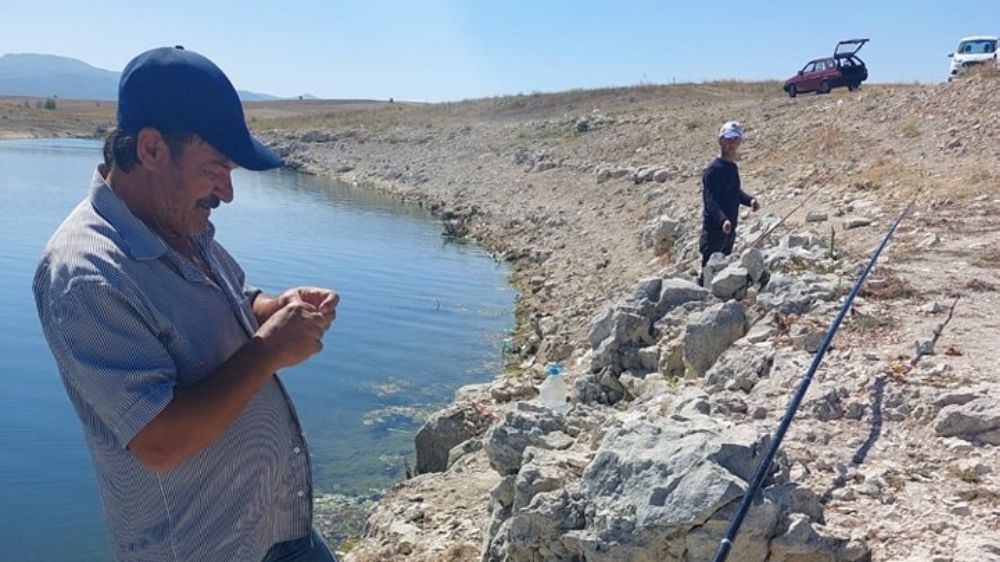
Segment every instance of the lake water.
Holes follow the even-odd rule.
[[[506,283],[507,270],[475,246],[444,242],[439,223],[423,210],[398,203],[383,195],[324,179],[283,171],[235,173],[236,201],[213,212],[218,240],[242,263],[250,282],[272,294],[297,285],[328,286],[341,293],[337,321],[321,354],[282,375],[300,415],[312,451],[316,493],[372,496],[402,477],[404,457],[412,464],[412,438],[422,415],[450,400],[458,386],[490,380],[501,366],[502,342],[513,325],[514,290]],[[83,562],[110,560],[92,465],[77,418],[66,396],[37,320],[30,287],[40,249],[68,212],[86,195],[93,170],[100,158],[100,144],[90,141],[36,140],[0,142],[0,349],[2,388],[0,395],[0,560]]]

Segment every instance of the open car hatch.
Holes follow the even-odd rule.
[[[851,39],[838,42],[838,43],[835,49],[834,56],[838,58],[851,56],[857,53],[870,39],[864,38],[866,39]]]

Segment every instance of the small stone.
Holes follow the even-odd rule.
[[[924,237],[917,243],[917,247],[921,249],[928,249],[938,245],[940,242],[938,235],[934,233],[929,233]]]
[[[746,341],[756,344],[758,343],[762,343],[770,339],[777,331],[775,327],[768,325],[756,326],[745,336]]]
[[[935,301],[930,301],[921,307],[921,311],[928,314],[938,314],[941,310],[941,306]]]
[[[927,355],[935,355],[934,340],[929,338],[924,339],[918,339],[915,343],[916,353],[918,356]]]
[[[810,234],[794,233],[787,235],[781,239],[780,244],[781,248],[797,248],[808,249],[813,243],[813,238]]]
[[[845,230],[868,226],[872,224],[873,220],[869,218],[861,217],[850,217],[843,219],[842,225]]]
[[[825,336],[825,332],[803,324],[797,324],[791,328],[789,333],[793,347],[804,350],[810,353],[815,353],[821,345]]]
[[[971,515],[971,510],[967,502],[961,502],[951,507],[949,510],[953,515],[962,516],[966,516]]]
[[[839,488],[835,490],[831,493],[831,497],[836,500],[843,501],[853,501],[856,497],[853,488]]]
[[[673,173],[670,169],[660,169],[655,171],[653,176],[653,180],[659,183],[663,183],[672,177]]]
[[[814,210],[809,212],[804,220],[808,223],[823,222],[828,221],[828,214],[823,211]]]

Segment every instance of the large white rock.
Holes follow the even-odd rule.
[[[433,414],[417,433],[415,437],[416,459],[416,472],[419,474],[444,471],[448,465],[450,451],[458,445],[485,432],[493,420],[479,409],[473,407],[470,402],[453,404]]]
[[[994,445],[1000,445],[1000,399],[994,396],[982,396],[966,403],[948,405],[941,409],[936,418],[934,424],[935,430],[938,435],[949,437],[957,436],[967,439],[973,439]]]
[[[707,308],[686,326],[683,336],[683,358],[686,374],[695,377],[702,377],[720,356],[732,343],[745,335],[747,327],[745,314],[743,308],[738,302],[731,300],[724,303]]]
[[[759,249],[755,248],[749,248],[741,254],[740,263],[744,269],[746,269],[753,283],[760,283],[766,271],[766,267],[763,255]]]
[[[711,280],[711,287],[713,295],[723,300],[734,299],[739,299],[745,296],[750,279],[747,269],[737,264],[731,264],[721,271],[715,274]]]

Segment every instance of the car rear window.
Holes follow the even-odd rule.
[[[996,52],[997,48],[997,40],[983,39],[981,40],[974,40],[962,41],[956,50],[957,53],[962,54],[987,54]]]

